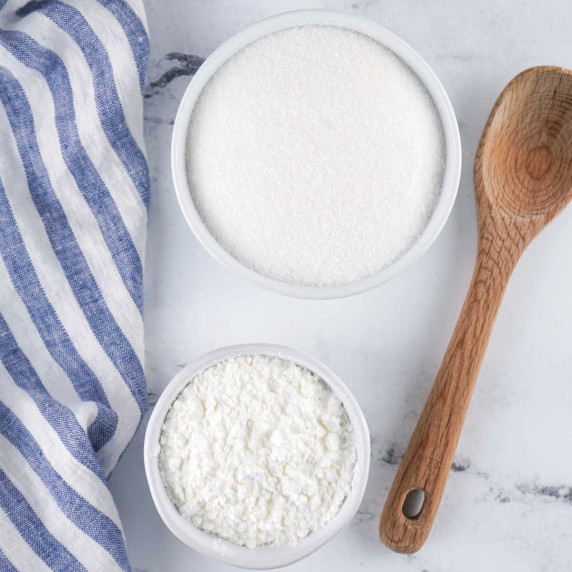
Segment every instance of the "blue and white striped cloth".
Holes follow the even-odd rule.
[[[147,403],[143,367],[142,277],[149,185],[143,142],[142,97],[149,52],[145,17],[141,0],[0,0],[0,571],[84,570],[106,571],[130,569],[121,524],[106,479],[135,432]]]

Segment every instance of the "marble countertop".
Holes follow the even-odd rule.
[[[530,66],[544,64],[572,67],[572,9],[566,0],[485,0],[480,2],[389,0],[256,1],[252,0],[146,0],[152,49],[145,106],[146,142],[152,178],[152,197],[146,267],[146,355],[150,408],[173,375],[193,358],[222,345],[258,341],[286,344],[315,355],[343,378],[359,400],[369,423],[372,440],[372,462],[367,492],[352,524],[318,552],[290,568],[297,571],[389,570],[393,572],[572,571],[572,455],[568,452],[572,441],[572,316],[572,208],[568,208],[533,243],[523,257],[511,281],[492,336],[436,523],[424,548],[413,556],[396,555],[380,543],[377,532],[378,518],[402,454],[435,377],[469,283],[476,249],[476,223],[472,184],[472,165],[478,138],[496,96],[513,75]],[[328,8],[366,16],[392,30],[412,45],[432,66],[450,95],[460,125],[464,164],[458,198],[451,216],[439,239],[420,261],[389,283],[371,292],[340,300],[310,301],[285,298],[262,290],[225,270],[200,247],[179,210],[170,176],[169,157],[170,136],[178,102],[196,66],[225,39],[265,16],[298,8]],[[110,479],[126,533],[131,562],[135,571],[221,571],[233,568],[204,557],[182,544],[164,527],[153,505],[143,471],[142,444],[147,417]]]

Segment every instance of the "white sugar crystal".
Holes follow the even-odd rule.
[[[440,191],[444,166],[444,135],[433,101],[415,74],[395,54],[365,35],[339,28],[309,25],[274,33],[254,42],[233,56],[208,82],[192,115],[187,148],[187,171],[194,201],[203,221],[222,246],[238,260],[264,275],[286,282],[308,285],[333,285],[356,281],[389,266],[413,245],[428,223]]]

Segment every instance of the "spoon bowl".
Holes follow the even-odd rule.
[[[493,206],[504,212],[507,216],[527,219],[551,215],[548,220],[568,203],[572,189],[571,169],[572,160],[572,72],[554,67],[530,68],[517,76],[505,88],[494,107],[482,136],[475,166],[475,179],[479,188],[488,196]]]
[[[478,249],[474,273],[465,302],[433,387],[413,433],[382,512],[379,531],[381,540],[394,551],[408,553],[417,551],[428,537],[444,490],[466,413],[493,326],[508,280],[522,253],[530,242],[554,216],[562,210],[572,197],[572,71],[553,67],[537,67],[524,71],[513,79],[502,92],[491,112],[476,153],[474,175],[478,220]],[[421,500],[412,511],[412,498]]]

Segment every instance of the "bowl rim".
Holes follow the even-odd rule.
[[[176,193],[183,215],[200,243],[219,263],[264,288],[286,296],[310,299],[329,299],[346,297],[372,289],[392,279],[422,256],[434,242],[447,221],[455,201],[460,181],[462,154],[460,135],[454,110],[443,86],[429,65],[410,45],[389,30],[366,18],[334,11],[313,9],[287,12],[264,19],[233,36],[214,51],[204,62],[189,83],[178,108],[173,130],[171,148],[171,168]],[[188,129],[192,112],[199,97],[210,78],[229,59],[242,48],[268,34],[303,25],[323,25],[344,28],[367,35],[392,51],[415,73],[430,95],[437,109],[443,128],[445,143],[445,167],[441,192],[428,224],[412,246],[396,261],[374,274],[357,281],[339,285],[319,286],[300,285],[277,280],[264,275],[247,266],[229,254],[210,232],[202,220],[193,202],[186,172],[186,152]]]
[[[178,372],[162,393],[152,413],[146,430],[144,444],[144,462],[147,479],[153,501],[164,523],[181,541],[204,555],[215,558],[234,566],[250,569],[268,569],[282,567],[293,563],[311,554],[332,538],[354,518],[363,498],[368,479],[370,459],[370,434],[365,417],[356,399],[340,378],[321,362],[309,355],[286,346],[262,343],[252,343],[221,347],[198,358]],[[158,459],[160,448],[159,439],[163,422],[172,404],[193,377],[216,363],[243,355],[263,355],[290,360],[310,370],[323,379],[343,404],[353,429],[357,455],[352,488],[337,514],[326,525],[291,545],[264,546],[250,549],[213,536],[195,527],[179,513],[167,495],[159,470]]]

